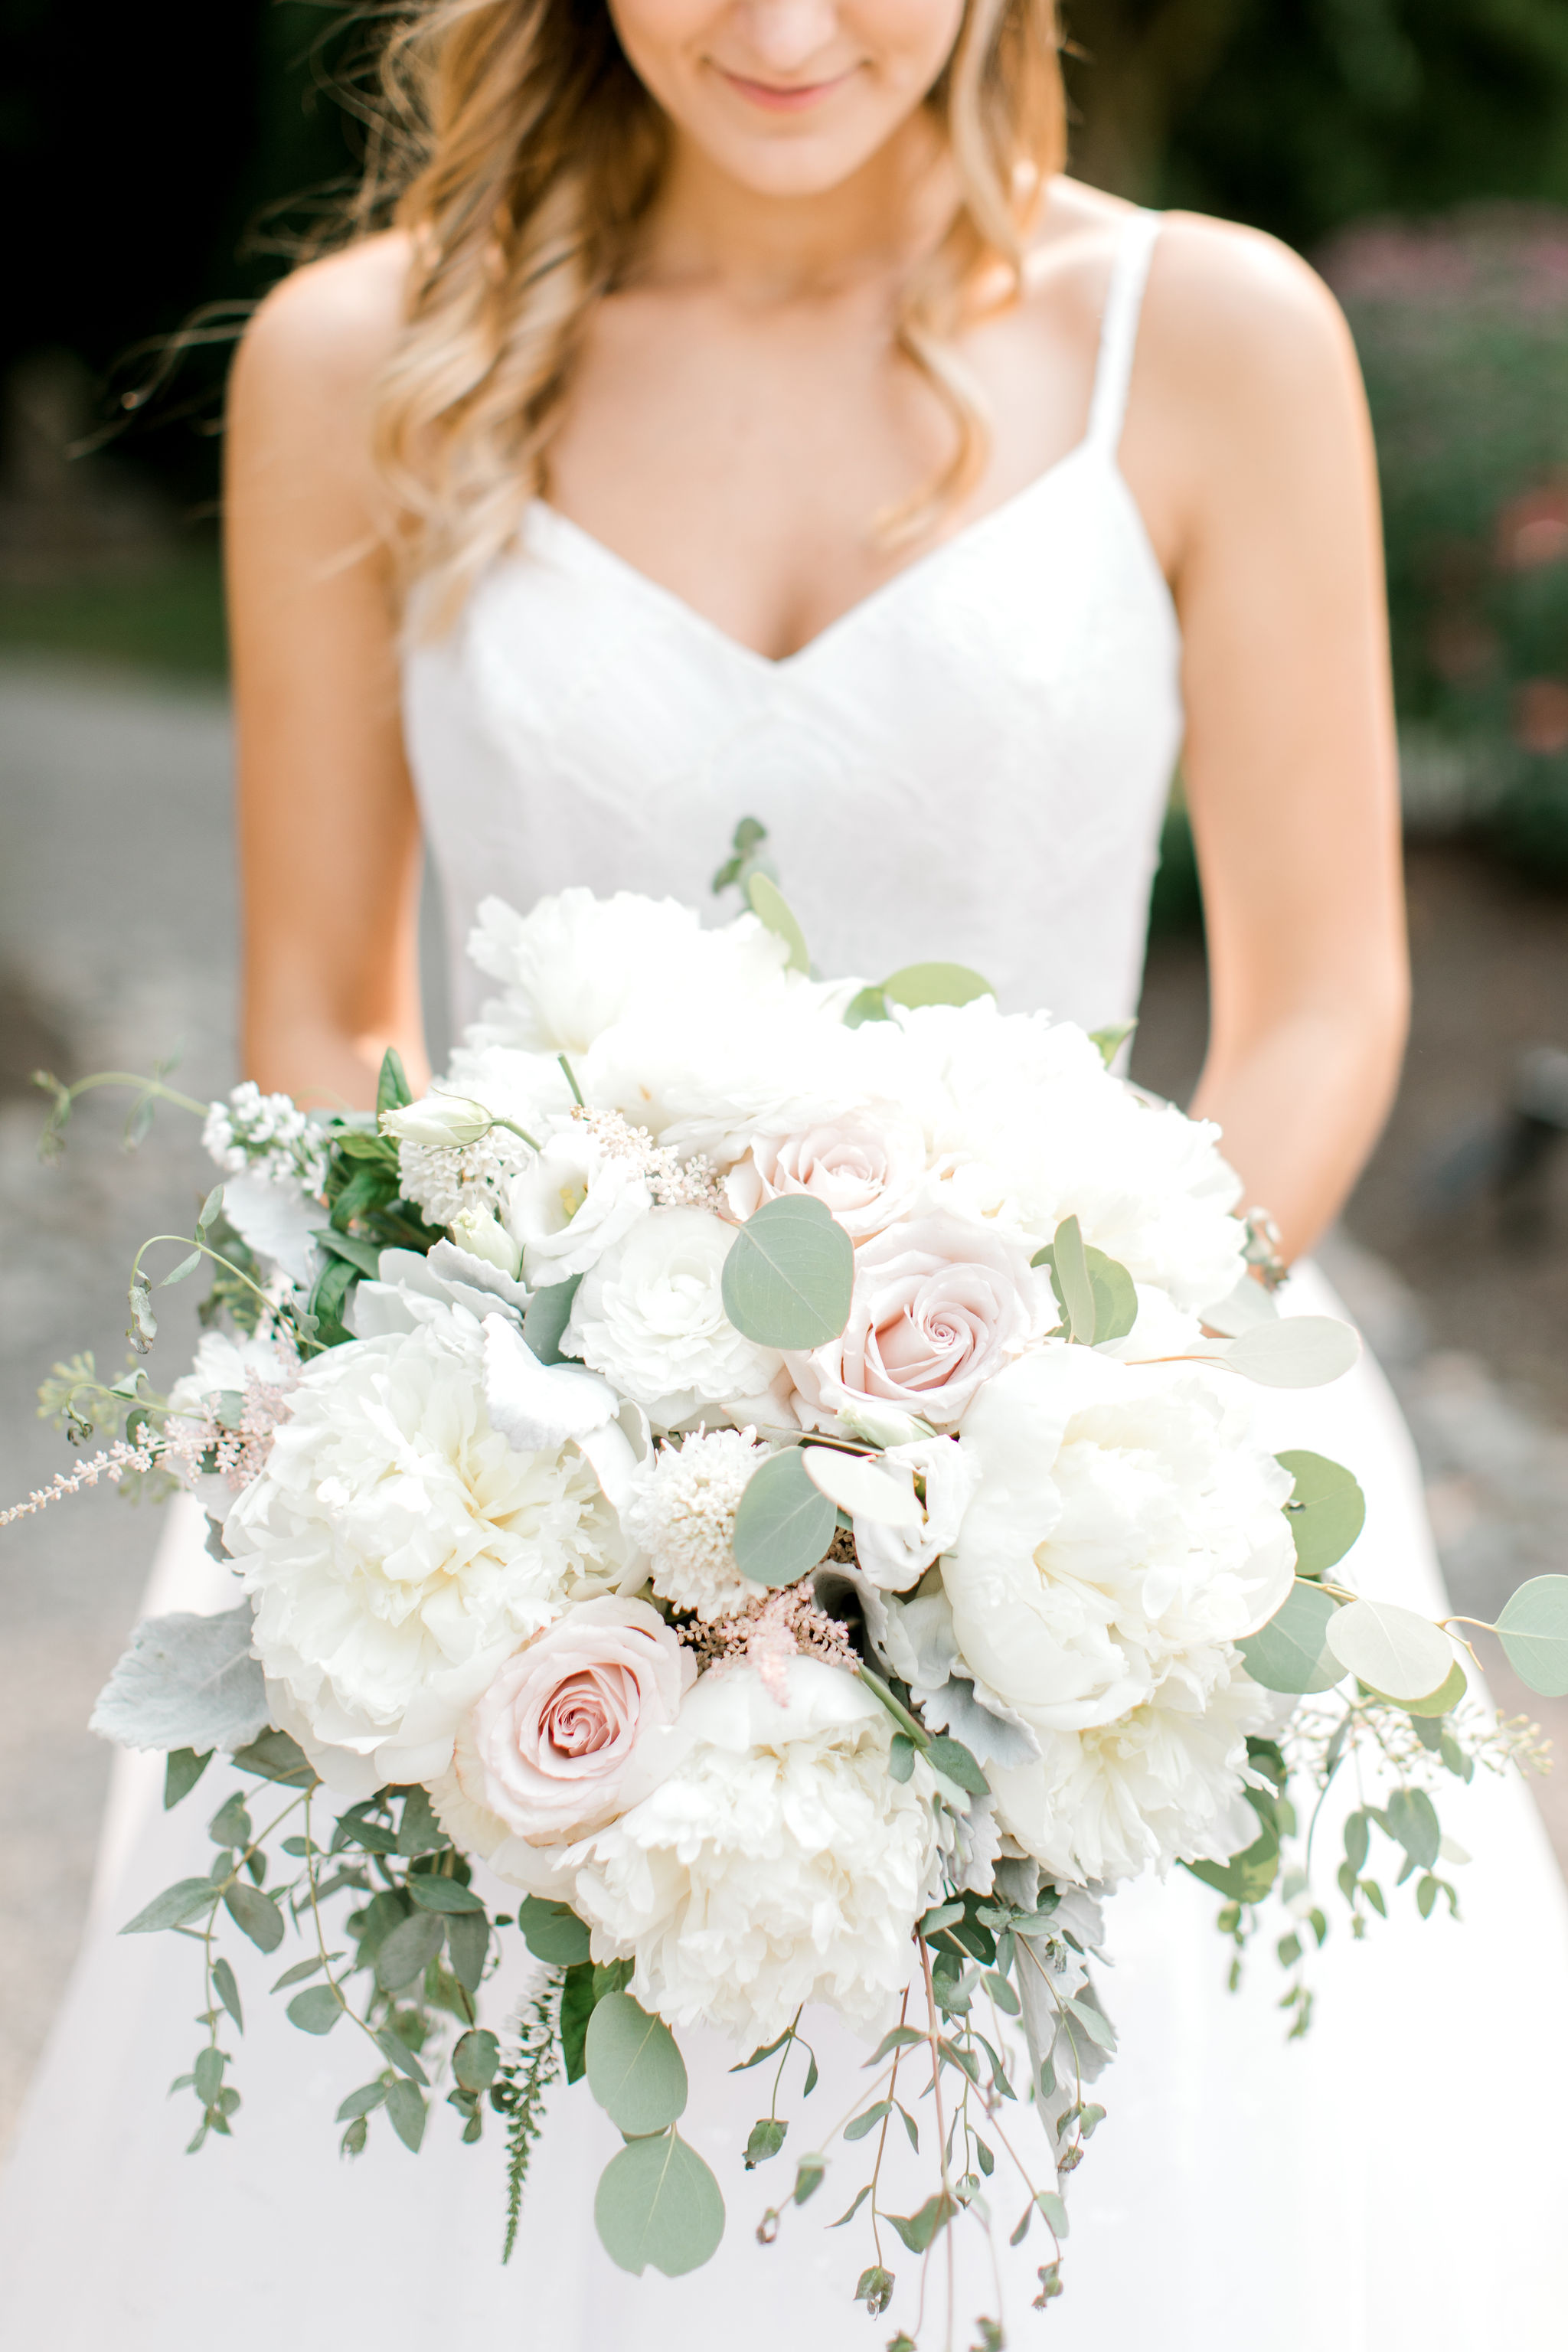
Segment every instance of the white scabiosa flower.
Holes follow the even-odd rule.
[[[452,1307],[407,1330],[333,1349],[307,1367],[265,1467],[229,1515],[226,1538],[256,1607],[256,1645],[279,1720],[303,1740],[331,1785],[364,1793],[385,1782],[430,1779],[449,1765],[457,1722],[510,1652],[575,1599],[604,1591],[616,1580],[624,1550],[595,1473],[574,1444],[521,1453],[491,1425],[483,1402],[483,1338],[475,1318]]]
[[[727,1319],[721,1298],[722,1268],[738,1230],[701,1210],[679,1208],[648,1213],[584,1276],[562,1346],[601,1373],[661,1426],[674,1425],[703,1407],[742,1404],[764,1395],[781,1370],[781,1357],[747,1340]]]
[[[750,1429],[693,1433],[680,1444],[661,1445],[638,1473],[632,1498],[622,1509],[624,1532],[649,1558],[652,1590],[680,1610],[692,1611],[707,1622],[734,1612],[758,1595],[759,1587],[741,1575],[731,1550],[735,1517],[743,1491],[767,1453]]]
[[[590,1925],[595,1959],[631,1958],[635,1997],[674,2026],[713,2022],[748,2049],[775,2038],[804,2002],[831,2000],[858,2030],[874,2033],[890,2016],[908,1981],[913,1923],[931,1895],[941,1855],[926,1766],[901,1785],[888,1771],[891,1721],[851,1674],[808,1658],[788,1663],[788,1705],[775,1705],[754,1670],[744,1666],[704,1675],[681,1709],[687,1757],[653,1794],[575,1850],[574,1906]]]

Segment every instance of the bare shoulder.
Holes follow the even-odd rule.
[[[259,306],[245,335],[237,366],[236,396],[252,392],[265,400],[296,394],[311,405],[325,398],[336,403],[366,392],[391,354],[404,324],[411,255],[408,236],[393,231],[364,239],[296,270],[279,283]]]
[[[1353,389],[1359,379],[1353,347],[1340,308],[1321,278],[1300,256],[1265,232],[1199,215],[1177,213],[1165,216],[1151,272],[1142,333],[1148,358],[1178,401],[1186,389],[1199,396],[1209,414],[1230,412],[1278,395],[1289,404]]]

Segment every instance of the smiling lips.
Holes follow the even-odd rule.
[[[782,86],[755,80],[718,66],[716,69],[728,85],[747,100],[766,110],[778,113],[800,113],[823,101],[850,79],[852,68],[824,81],[796,86]]]

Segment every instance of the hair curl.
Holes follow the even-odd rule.
[[[604,0],[428,0],[395,24],[381,54],[379,98],[357,216],[365,227],[388,215],[410,236],[414,257],[405,327],[376,392],[374,451],[397,514],[399,559],[433,626],[448,625],[475,578],[512,540],[530,499],[544,490],[549,447],[596,303],[622,281],[660,185],[668,145],[665,119],[625,58]],[[1046,182],[1065,162],[1066,120],[1054,0],[969,0],[953,53],[928,101],[952,148],[960,194],[943,237],[904,288],[893,328],[897,347],[931,383],[954,425],[953,450],[938,476],[876,520],[879,536],[892,545],[919,538],[982,473],[989,440],[984,405],[952,341],[978,283],[1000,269],[1015,292],[1021,282],[1026,239]]]

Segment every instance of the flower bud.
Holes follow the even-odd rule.
[[[479,1103],[464,1097],[436,1094],[405,1108],[382,1112],[381,1129],[401,1141],[430,1148],[465,1149],[481,1140],[496,1123],[490,1114]]]
[[[497,1218],[485,1211],[470,1208],[460,1211],[452,1220],[448,1228],[452,1241],[459,1247],[515,1280],[521,1265],[522,1252]]]

